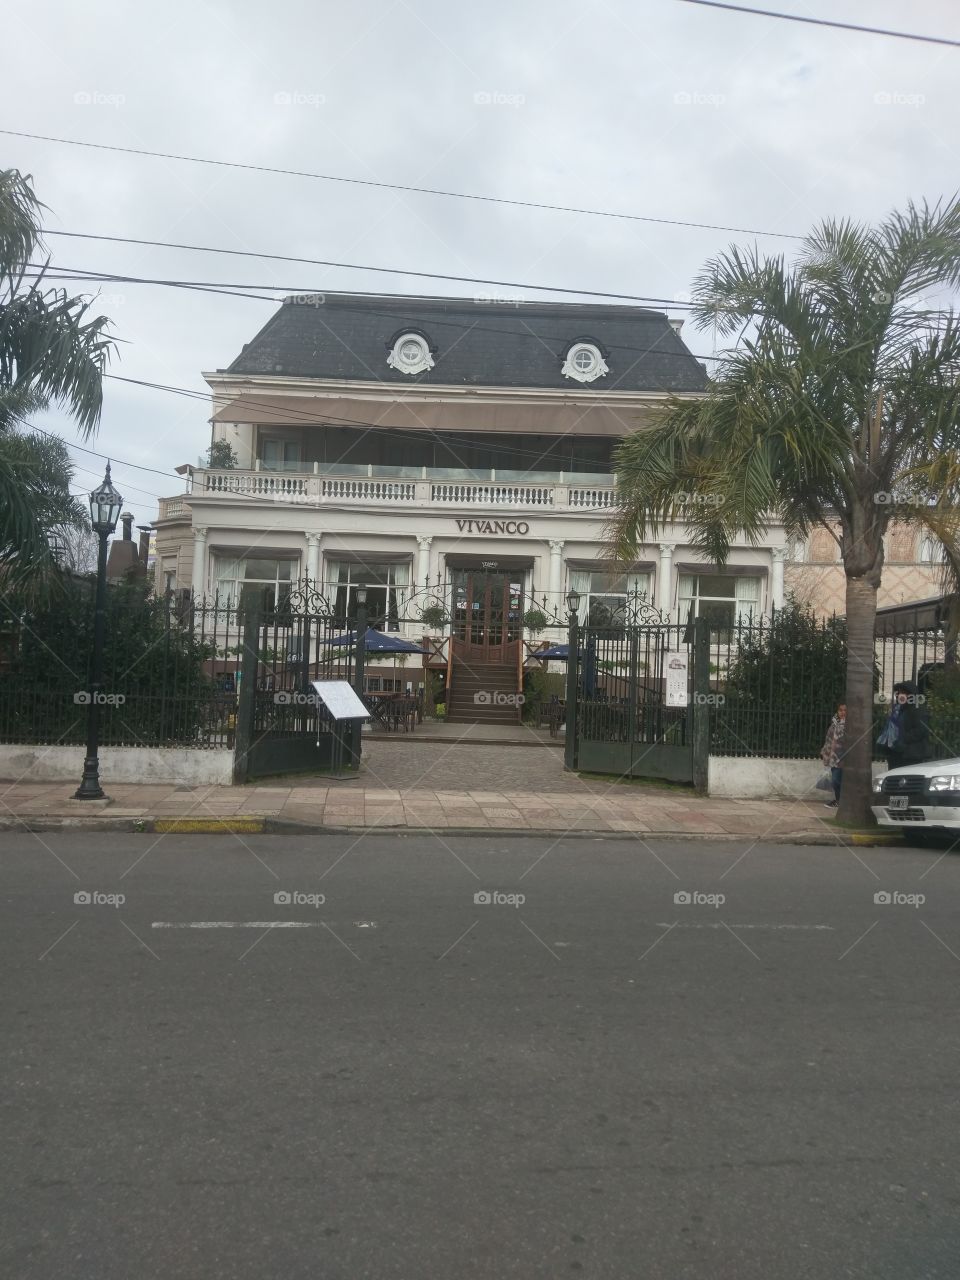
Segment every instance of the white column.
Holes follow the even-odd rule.
[[[672,559],[676,544],[668,543],[659,544],[660,558],[658,577],[657,602],[658,607],[662,613],[668,614],[672,606]]]
[[[564,540],[549,540],[550,556],[548,583],[548,601],[551,609],[555,609],[562,618],[565,614],[561,598],[563,583],[562,577],[563,569],[563,560],[562,555],[564,544]]]
[[[194,527],[193,534],[194,535],[192,577],[192,591],[195,599],[202,599],[206,594],[206,580],[205,576],[206,544],[208,529],[204,527]]]
[[[320,577],[321,551],[321,534],[314,532],[306,532],[307,552],[306,575],[312,585],[316,585]]]
[[[413,589],[425,587],[430,577],[430,550],[432,543],[432,537],[418,537],[418,552],[416,570],[416,582]]]
[[[784,564],[787,552],[785,546],[772,549],[772,555],[771,604],[772,608],[778,610],[784,606]]]

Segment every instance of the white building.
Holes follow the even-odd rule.
[[[700,560],[685,526],[678,524],[626,566],[613,563],[605,550],[606,528],[615,503],[612,452],[621,437],[650,423],[671,396],[698,396],[706,386],[706,374],[664,314],[638,307],[332,294],[289,298],[228,368],[204,375],[213,393],[213,440],[229,443],[239,463],[234,468],[186,468],[187,493],[161,500],[157,525],[158,585],[236,599],[243,584],[261,584],[276,601],[300,578],[318,583],[337,614],[352,615],[357,584],[368,585],[371,624],[419,639],[426,633],[452,635],[449,669],[455,685],[457,663],[511,665],[524,636],[522,614],[533,607],[562,616],[564,595],[572,587],[580,593],[582,619],[609,617],[632,591],[641,591],[667,615],[709,614],[718,621],[782,605],[785,538],[774,526],[764,547],[737,545],[723,571]],[[417,621],[428,581],[441,593],[449,620],[441,627]],[[558,642],[563,633],[552,627],[538,637]]]

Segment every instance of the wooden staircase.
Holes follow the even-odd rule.
[[[519,724],[523,705],[516,703],[518,672],[516,662],[480,663],[457,656],[454,662],[447,706],[447,720],[454,723]]]

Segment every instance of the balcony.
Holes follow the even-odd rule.
[[[483,472],[449,469],[342,465],[309,471],[278,470],[194,469],[188,479],[188,495],[277,502],[284,505],[382,507],[418,509],[501,509],[513,511],[594,512],[611,510],[616,504],[615,478],[609,473],[559,473],[498,471]],[[182,497],[161,499],[160,518],[175,518],[187,513]]]

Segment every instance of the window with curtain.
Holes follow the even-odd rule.
[[[233,558],[217,555],[214,558],[214,586],[219,606],[227,608],[235,608],[240,604],[242,592],[246,589],[260,590],[262,607],[268,611],[283,607],[289,599],[292,583],[297,577],[300,560],[293,558],[269,558],[249,557]]]
[[[624,626],[628,618],[628,602],[633,604],[639,595],[649,600],[650,573],[626,573],[614,571],[570,569],[569,574],[569,588],[578,592],[581,598],[578,614],[579,624],[602,628]]]
[[[262,469],[276,471],[299,470],[301,466],[301,443],[295,439],[262,436],[260,440],[260,451],[259,458]]]
[[[932,564],[941,562],[945,559],[943,544],[931,536],[925,536],[920,539],[918,562]]]
[[[327,579],[330,584],[329,597],[333,602],[336,616],[350,619],[356,615],[356,588],[362,584],[367,586],[366,610],[369,625],[378,630],[399,632],[401,619],[405,614],[409,589],[411,568],[409,563],[385,564],[374,562],[342,562],[327,562]]]
[[[680,574],[678,589],[679,618],[684,621],[693,607],[693,616],[708,619],[711,631],[719,633],[722,639],[729,638],[737,622],[747,623],[751,618],[757,618],[761,611],[761,578],[757,576],[713,574],[696,575]]]

